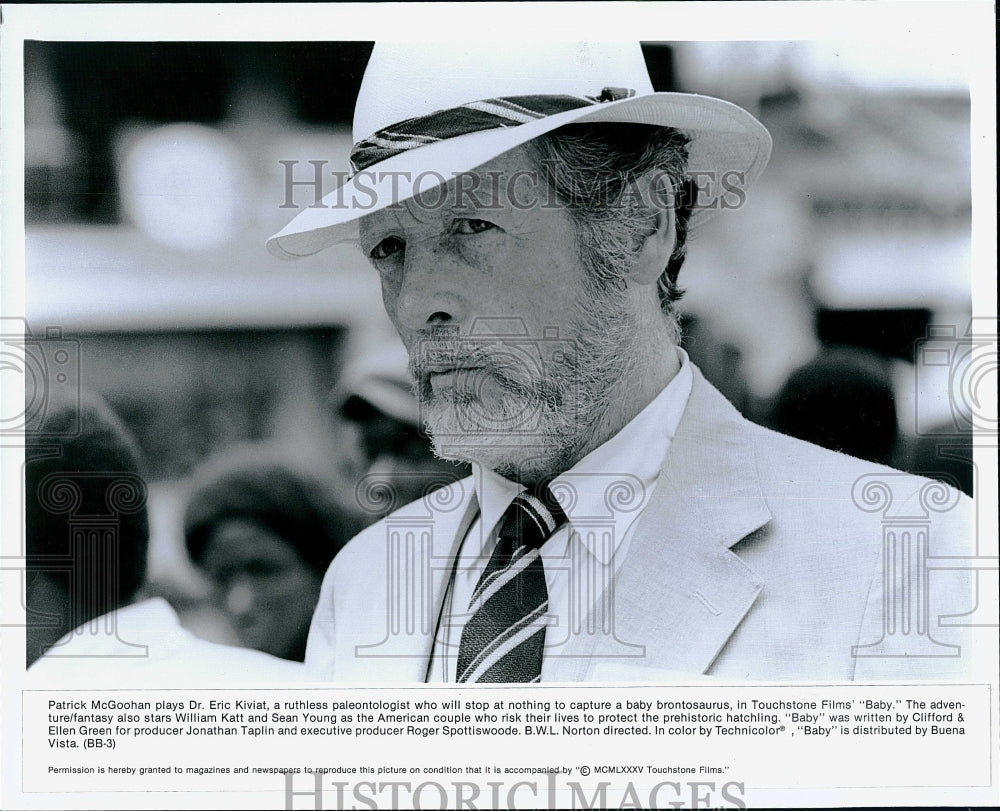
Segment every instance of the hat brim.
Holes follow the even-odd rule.
[[[278,258],[289,259],[312,255],[330,246],[356,240],[358,219],[430,190],[463,173],[468,172],[537,137],[568,124],[591,122],[611,122],[670,126],[690,137],[688,171],[702,190],[691,216],[690,227],[696,227],[722,208],[735,206],[723,201],[723,195],[736,192],[736,202],[763,171],[771,153],[771,138],[766,128],[744,109],[724,100],[694,94],[655,93],[567,111],[521,125],[474,132],[402,152],[356,174],[323,198],[320,205],[302,210],[285,228],[267,240],[267,249]]]

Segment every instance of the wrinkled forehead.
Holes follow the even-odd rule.
[[[410,223],[435,223],[450,217],[505,217],[515,222],[551,202],[545,179],[525,147],[518,147],[472,170],[447,176],[435,171],[417,172],[411,175],[416,195],[360,219],[361,237],[375,229]]]

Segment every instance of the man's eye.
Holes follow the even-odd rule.
[[[369,258],[373,260],[383,260],[403,249],[405,246],[405,241],[398,237],[389,237],[379,242],[369,253]]]
[[[486,220],[471,218],[463,218],[456,221],[455,228],[456,232],[462,234],[476,234],[498,227]]]

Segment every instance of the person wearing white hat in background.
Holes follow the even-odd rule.
[[[346,478],[357,483],[350,506],[364,515],[366,525],[392,511],[468,474],[468,465],[434,456],[428,436],[421,430],[420,414],[407,369],[408,359],[405,348],[399,343],[362,353],[346,367],[334,396],[338,414],[357,430],[357,459],[352,459],[354,469]]]
[[[354,124],[353,173],[316,208],[305,209],[267,245],[279,257],[306,255],[354,239],[380,275],[386,309],[407,349],[423,420],[440,456],[472,462],[473,476],[396,512],[350,542],[328,571],[308,641],[307,662],[334,681],[551,682],[689,679],[704,676],[759,680],[965,677],[972,653],[960,622],[937,622],[975,607],[967,572],[917,572],[926,547],[900,565],[883,544],[884,511],[873,511],[866,476],[908,503],[926,503],[929,486],[939,498],[928,522],[934,554],[962,554],[971,539],[969,502],[951,490],[768,431],[743,419],[680,351],[676,304],[687,237],[705,218],[741,204],[769,158],[771,137],[749,113],[725,101],[691,94],[654,93],[638,44],[386,44],[376,44],[360,90]],[[899,575],[930,583],[928,590],[897,588]]]

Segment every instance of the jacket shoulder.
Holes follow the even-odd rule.
[[[942,498],[946,492],[949,500],[969,502],[969,498],[945,483],[835,451],[786,435],[747,421],[754,443],[757,467],[763,486],[802,482],[814,488],[829,486],[842,487],[847,482],[860,488],[880,480],[891,482],[891,486],[915,492],[935,490],[927,495],[932,498]]]
[[[975,504],[969,497],[945,483],[826,449],[748,422],[754,438],[754,447],[759,483],[764,499],[779,525],[794,515],[801,530],[815,522],[804,536],[820,538],[834,534],[842,545],[851,534],[862,533],[875,547],[881,543],[882,528],[901,523],[928,528],[938,554],[966,555],[975,543]]]

